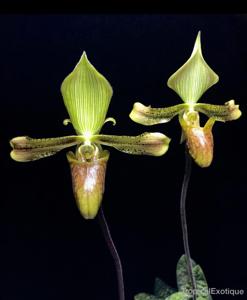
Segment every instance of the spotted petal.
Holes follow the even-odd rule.
[[[80,60],[72,72],[65,79],[62,84],[61,89],[65,105],[69,114],[71,122],[78,135],[79,134],[90,136],[99,132],[105,120],[108,108],[113,92],[110,84],[93,66],[88,60],[85,51]]]
[[[214,118],[217,121],[222,121],[222,122],[234,120],[238,119],[241,115],[241,111],[239,109],[239,105],[235,105],[235,101],[234,100],[230,100],[223,105],[216,105],[201,103],[195,104],[194,108],[198,111],[205,114],[210,118]]]
[[[146,106],[138,102],[136,102],[129,116],[135,122],[140,124],[149,126],[150,125],[165,123],[169,122],[173,117],[182,112],[187,108],[188,108],[188,104],[181,104],[165,108],[153,108],[150,106]]]
[[[25,162],[37,160],[46,157],[56,154],[59,151],[65,148],[73,146],[79,144],[83,142],[83,137],[77,136],[70,136],[54,138],[40,139],[34,139],[27,136],[22,136],[11,139],[10,144],[13,149],[10,154],[11,158],[19,162]]]
[[[118,150],[130,154],[141,155],[145,155],[160,156],[166,153],[168,149],[170,141],[170,138],[169,138],[163,134],[159,133],[144,133],[137,136],[124,136],[102,135],[98,135],[93,137],[94,141],[103,145],[109,146],[113,147]]]
[[[185,102],[189,103],[193,103],[197,102],[202,95],[213,85],[217,83],[219,79],[218,75],[211,69],[205,61],[202,54],[201,46],[200,31],[197,36],[192,54],[188,61],[181,67],[169,78],[167,83],[169,87],[175,91],[181,98]]]

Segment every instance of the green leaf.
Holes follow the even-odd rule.
[[[189,299],[188,295],[182,292],[177,292],[173,294],[166,298],[165,300],[187,300]]]
[[[179,291],[181,291],[190,295],[195,291],[192,291],[192,287],[190,278],[187,271],[187,262],[186,257],[184,254],[179,260],[177,264],[177,283]],[[192,269],[196,284],[196,293],[197,297],[205,300],[207,299],[211,299],[211,297],[208,293],[208,287],[207,282],[205,276],[201,267],[192,260],[191,259],[192,265]]]
[[[88,60],[85,51],[80,60],[72,72],[64,80],[61,86],[61,91],[63,96],[64,102],[75,130],[79,134],[90,136],[99,132],[105,120],[107,112],[113,92],[110,84],[93,66]]]
[[[161,298],[165,298],[169,296],[175,292],[175,289],[172,288],[165,283],[159,278],[156,278],[155,280],[154,291],[154,295]]]
[[[113,147],[118,150],[130,154],[141,155],[145,155],[160,156],[166,153],[168,149],[170,141],[168,137],[163,134],[159,133],[147,133],[147,132],[137,136],[125,136],[103,135],[96,135],[92,137],[92,142],[98,143],[104,145]]]
[[[150,106],[145,106],[142,104],[138,102],[137,101],[134,105],[132,110],[129,116],[133,121],[140,124],[149,126],[152,125],[158,124],[165,123],[169,122],[173,117],[180,113],[184,111],[189,106],[186,104],[181,104],[165,108],[153,108]]]
[[[19,162],[26,162],[40,159],[45,157],[50,156],[55,154],[62,149],[77,145],[83,142],[83,137],[77,136],[70,136],[54,138],[38,139],[34,139],[27,136],[23,136],[14,138],[9,142],[13,149],[10,154],[11,158]]]
[[[234,100],[230,100],[223,105],[214,105],[210,104],[200,103],[195,104],[194,109],[206,115],[211,118],[211,117],[215,119],[217,121],[222,121],[222,122],[234,120],[238,119],[241,115],[241,111],[239,109],[239,105],[235,105],[235,101]]]
[[[197,102],[202,95],[213,85],[217,83],[219,79],[218,75],[211,69],[205,61],[202,54],[201,46],[200,31],[197,36],[192,54],[188,61],[181,67],[169,78],[167,83],[169,87],[175,91],[181,98],[184,102],[189,103],[193,103]]]
[[[150,294],[144,293],[140,293],[136,295],[135,295],[134,299],[137,300],[165,300],[165,298],[160,298]]]
[[[184,255],[182,255],[177,264],[176,273],[177,277],[177,281],[178,289],[181,290],[183,289],[181,288],[186,288],[190,289],[191,287],[191,283],[189,275],[187,271],[187,263],[186,256]],[[194,268],[196,264],[191,258],[192,268]]]

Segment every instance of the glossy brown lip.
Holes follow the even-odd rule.
[[[93,219],[97,214],[101,204],[105,186],[105,176],[107,164],[109,157],[109,151],[102,151],[99,158],[94,157],[91,161],[81,160],[77,159],[73,152],[70,152],[66,155],[70,165],[72,181],[73,192],[76,200],[77,205],[82,215],[86,219]]]

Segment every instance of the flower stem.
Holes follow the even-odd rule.
[[[108,226],[107,222],[105,218],[102,206],[101,205],[98,215],[98,220],[105,240],[112,256],[114,261],[117,275],[118,287],[119,300],[125,300],[124,282],[123,278],[123,274],[121,261],[115,245],[111,236],[110,230]]]
[[[192,264],[188,239],[188,233],[186,215],[186,201],[188,186],[191,175],[191,163],[192,161],[187,149],[186,147],[185,152],[185,168],[183,181],[182,186],[180,202],[180,213],[182,229],[183,238],[183,242],[186,259],[187,265],[187,269],[188,275],[190,279],[193,293],[193,300],[196,300],[196,284],[192,269]]]

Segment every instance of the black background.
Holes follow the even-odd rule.
[[[17,135],[28,135],[32,137],[53,137],[74,134],[72,126],[63,127],[62,120],[68,117],[60,92],[60,83],[74,67],[85,49],[91,62],[112,84],[114,92],[107,116],[116,118],[117,125],[106,124],[101,131],[107,134],[136,135],[146,131],[158,131],[167,134],[172,140],[168,153],[161,158],[131,156],[112,149],[108,165],[103,206],[114,239],[123,263],[127,300],[132,299],[136,293],[143,291],[152,292],[154,277],[159,276],[172,286],[176,287],[175,266],[183,251],[179,214],[179,199],[184,166],[184,145],[179,144],[181,131],[177,118],[166,124],[149,127],[144,127],[131,121],[128,116],[134,102],[138,100],[147,105],[159,107],[177,104],[181,102],[178,96],[166,86],[166,80],[189,58],[198,31],[202,30],[202,43],[204,58],[220,77],[219,83],[206,92],[200,101],[219,105],[233,98],[240,105],[244,115],[238,120],[224,124],[217,122],[214,127],[215,148],[213,165],[206,169],[200,169],[194,163],[187,201],[188,222],[192,257],[203,267],[210,286],[217,288],[245,289],[245,300],[247,292],[246,271],[246,136],[246,94],[247,46],[246,37],[247,15],[241,14],[113,14],[2,14],[0,20],[0,79],[1,99],[0,158],[1,174],[0,247],[1,273],[0,299],[8,300],[51,299],[117,299],[117,287],[113,262],[104,241],[96,220],[86,221],[81,217],[73,198],[69,168],[64,151],[52,157],[26,164],[14,162],[9,157],[10,147],[7,142]],[[230,299],[231,295],[213,298]]]

